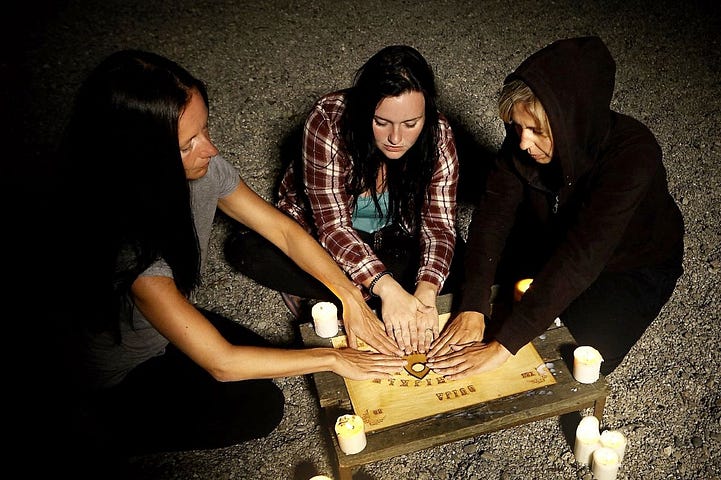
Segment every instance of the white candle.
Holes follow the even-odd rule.
[[[600,447],[593,452],[592,471],[595,480],[616,480],[620,464],[618,456],[614,450],[606,447]]]
[[[516,302],[520,301],[525,292],[527,291],[534,279],[522,279],[515,284],[514,293],[514,299]]]
[[[600,443],[599,420],[594,416],[587,416],[582,418],[576,430],[576,435],[574,449],[574,455],[577,462],[586,465],[591,464],[591,457],[594,451],[600,447]]]
[[[623,460],[627,443],[626,437],[624,436],[622,432],[616,430],[612,431],[607,430],[601,433],[600,441],[602,446],[605,447],[610,448],[616,452],[620,464]]]
[[[603,359],[600,353],[595,348],[588,346],[579,346],[574,351],[574,358],[573,375],[576,380],[581,383],[588,384],[593,383],[598,380],[600,373],[600,366]]]
[[[356,415],[346,414],[348,415],[341,415],[337,420],[335,426],[335,430],[338,440],[339,445],[342,451],[347,454],[353,454],[358,453],[364,449],[367,442],[364,429],[364,423],[361,417]]]
[[[309,480],[331,480],[333,479],[329,477],[324,475],[318,475],[310,478]]]
[[[337,308],[332,302],[317,302],[312,308],[312,315],[316,334],[321,337],[328,338],[335,336],[338,332],[338,317]]]

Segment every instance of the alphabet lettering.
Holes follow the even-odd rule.
[[[461,387],[461,388],[448,391],[441,393],[437,393],[435,394],[439,401],[444,401],[442,400],[448,399],[459,398],[470,394],[476,392],[476,388],[472,385],[468,385],[467,387]]]

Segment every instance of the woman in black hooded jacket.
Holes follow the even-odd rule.
[[[487,181],[486,189],[470,223],[465,268],[465,282],[458,314],[431,347],[429,366],[452,379],[489,370],[498,366],[560,318],[579,344],[598,348],[604,360],[601,370],[605,375],[614,370],[668,301],[682,272],[684,226],[681,212],[669,192],[660,146],[645,124],[610,109],[615,79],[615,61],[599,37],[584,37],[556,41],[527,58],[505,81],[499,101],[499,113],[506,125],[506,137]],[[501,292],[512,292],[515,281],[532,277],[531,286],[504,319],[494,318],[495,332],[487,331],[486,319],[491,313],[491,285],[498,284]]]

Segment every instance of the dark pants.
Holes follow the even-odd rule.
[[[170,343],[163,355],[151,359],[138,366],[118,385],[87,398],[81,398],[70,417],[70,430],[65,440],[72,438],[74,442],[73,450],[65,455],[64,461],[76,463],[99,478],[107,478],[119,470],[129,456],[149,453],[219,448],[235,445],[244,441],[265,436],[274,430],[283,418],[284,396],[272,380],[252,380],[228,382],[219,382]],[[235,322],[208,311],[202,311],[230,343],[241,345],[269,345],[263,338]],[[70,455],[80,456],[73,460]]]
[[[338,299],[320,282],[299,267],[278,248],[253,231],[243,230],[229,238],[225,247],[226,258],[237,270],[267,288],[305,298],[338,303]],[[409,238],[402,240],[396,238],[378,243],[377,236],[360,231],[356,231],[372,249],[375,243],[379,247],[373,251],[389,271],[393,273],[395,279],[409,292],[415,292],[415,281],[419,266],[419,247],[418,240]],[[449,274],[440,295],[458,292],[462,279],[463,266],[462,262],[464,245],[463,240],[459,237],[456,244],[455,253]]]
[[[560,314],[560,319],[567,327],[579,345],[588,345],[597,349],[604,359],[600,371],[605,375],[611,373],[620,363],[640,338],[672,295],[678,279],[683,272],[682,265],[683,245],[679,245],[675,255],[663,265],[642,268],[621,272],[604,272]],[[528,269],[529,262],[521,262],[524,266],[510,264],[506,261],[503,271],[499,271],[497,278],[506,300],[512,291],[515,281],[524,278],[534,278],[534,272]],[[505,258],[524,258],[520,255]]]
[[[681,271],[675,271],[662,268],[645,268],[628,272],[614,273],[602,273],[597,280],[572,303],[560,317],[579,345],[590,345],[599,350],[604,360],[600,371],[606,376],[617,367],[657,316],[672,294]]]

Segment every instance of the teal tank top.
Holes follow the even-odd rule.
[[[361,196],[357,197],[356,205],[352,217],[353,228],[365,232],[372,233],[382,228],[386,225],[386,221],[388,208],[388,192],[384,191],[378,198],[381,209],[381,213],[377,212],[371,196]]]

